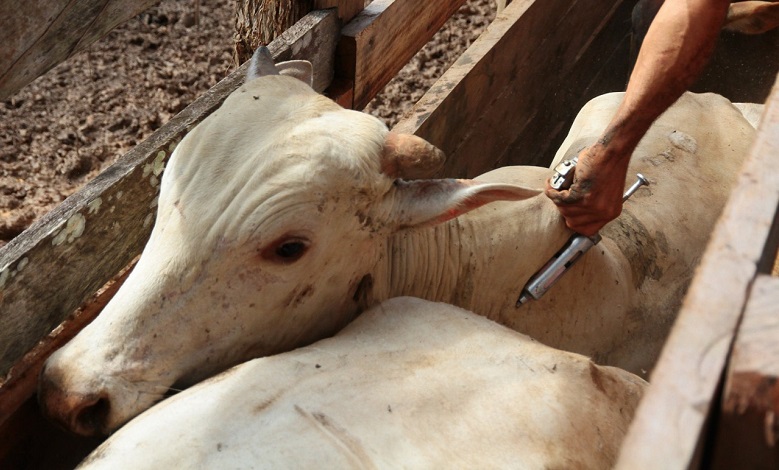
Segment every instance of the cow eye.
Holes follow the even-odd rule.
[[[283,238],[267,247],[262,254],[263,258],[280,263],[291,263],[296,261],[302,257],[309,248],[309,241],[305,239],[295,237],[293,238]]]
[[[293,241],[291,242],[287,242],[280,245],[276,248],[276,255],[281,258],[289,260],[298,258],[302,255],[306,248],[306,245],[301,241]]]

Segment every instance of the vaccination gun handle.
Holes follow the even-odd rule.
[[[581,257],[586,252],[601,241],[601,237],[598,233],[590,237],[579,234],[573,234],[566,243],[537,273],[533,275],[523,289],[516,304],[517,308],[532,299],[537,300],[541,298]],[[648,185],[649,181],[639,172],[637,181],[623,194],[623,202],[629,198],[643,185]]]

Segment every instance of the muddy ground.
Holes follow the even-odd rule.
[[[235,68],[232,57],[233,20],[237,0],[200,0],[200,15],[195,17],[194,1],[167,0],[117,28],[87,50],[61,64],[23,89],[10,99],[0,103],[0,246],[6,243],[145,138]],[[392,126],[480,33],[494,16],[494,0],[469,0],[432,40],[366,109]]]

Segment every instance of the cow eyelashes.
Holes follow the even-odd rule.
[[[273,243],[262,252],[262,257],[271,261],[279,263],[288,264],[296,261],[302,257],[308,249],[310,244],[308,240],[298,237],[291,237],[287,238],[283,238]]]

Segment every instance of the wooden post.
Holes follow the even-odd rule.
[[[250,59],[255,49],[260,46],[268,44],[313,9],[313,0],[239,0],[235,17],[234,59],[237,66]]]
[[[362,109],[432,37],[465,0],[443,0],[436,2],[420,2],[416,0],[375,0],[342,29],[342,39],[338,47],[336,76],[353,83],[353,109]]]
[[[261,45],[266,45],[307,14],[315,9],[322,9],[337,8],[337,13],[342,25],[347,22],[363,9],[364,0],[239,0],[235,18],[235,32],[234,57],[237,66],[251,58],[254,50]]]

